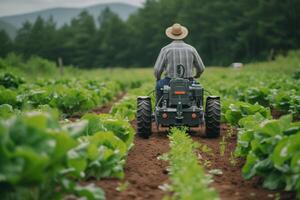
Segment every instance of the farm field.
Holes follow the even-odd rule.
[[[148,140],[140,138],[136,135],[136,97],[147,95],[154,89],[153,69],[123,69],[81,70],[73,68],[66,68],[63,73],[47,61],[37,59],[27,63],[14,62],[17,58],[0,59],[0,194],[2,199],[86,199],[90,200],[113,199],[269,199],[300,199],[300,52],[294,51],[285,56],[277,57],[275,61],[249,64],[240,69],[213,67],[207,68],[199,81],[208,92],[221,97],[222,119],[221,136],[217,139],[208,139],[203,136],[203,128],[194,133],[182,127],[159,133],[153,123],[153,134]],[[35,73],[37,69],[31,66],[45,65],[47,70]]]

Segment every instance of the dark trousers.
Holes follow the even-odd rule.
[[[158,81],[157,80],[156,87],[156,105],[157,103],[161,98],[163,94],[163,90],[162,90],[164,86],[165,85],[169,85],[171,78],[165,77],[165,78]]]

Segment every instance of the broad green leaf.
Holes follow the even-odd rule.
[[[74,190],[73,191],[76,195],[77,196],[83,198],[83,197],[88,200],[105,200],[105,195],[104,191],[100,188],[95,186],[94,184],[89,184],[91,185],[83,186],[79,185],[75,186]]]
[[[89,145],[89,142],[82,142],[76,147],[70,150],[67,155],[68,155],[68,166],[75,169],[78,175],[79,174],[83,172],[84,172],[88,164],[87,161],[87,156],[86,152]]]
[[[271,157],[272,160],[275,166],[277,166],[279,168],[283,165],[285,161],[289,159],[290,155],[288,154],[289,138],[284,138],[277,144]]]
[[[294,173],[300,173],[300,152],[296,152],[292,157],[291,164],[291,168]]]
[[[82,121],[70,123],[63,126],[63,129],[67,131],[71,137],[76,138],[80,137],[81,136],[85,135],[87,129],[88,123],[88,121],[84,120],[82,120]]]
[[[263,187],[264,187],[268,189],[273,190],[280,188],[282,188],[284,184],[284,182],[283,177],[282,177],[280,172],[276,171],[271,171],[273,172],[269,172],[266,176],[263,183]]]
[[[127,151],[127,148],[125,143],[116,136],[115,136],[113,132],[98,132],[93,135],[94,136],[89,136],[88,140],[93,144],[98,145],[96,146],[104,145],[109,148],[113,150],[118,150],[120,154],[121,155],[125,155]]]
[[[254,154],[250,152],[247,156],[246,162],[242,169],[242,173],[244,178],[247,179],[249,179],[256,175],[256,168],[254,167],[258,159],[255,154]]]

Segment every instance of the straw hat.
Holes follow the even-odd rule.
[[[174,25],[166,29],[166,35],[170,38],[176,40],[180,40],[186,38],[188,34],[188,29],[186,27],[179,25],[181,24],[175,23]]]

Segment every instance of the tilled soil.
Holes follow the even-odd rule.
[[[147,200],[147,199],[151,200],[162,199],[165,194],[159,187],[162,184],[167,182],[168,176],[166,171],[167,163],[156,158],[169,150],[168,141],[166,134],[159,134],[155,131],[155,127],[153,127],[154,132],[151,138],[147,140],[136,137],[134,142],[134,146],[129,153],[126,163],[125,168],[125,179],[121,181],[116,179],[107,179],[101,180],[96,182],[96,184],[104,189],[106,194],[107,200]],[[120,192],[115,189],[122,184],[127,186],[124,191]],[[135,120],[132,124],[135,129],[136,127],[136,123]]]
[[[236,145],[236,130],[231,129],[224,124],[222,126],[221,137],[214,139],[209,139],[197,136],[193,136],[194,140],[206,145],[212,150],[208,153],[203,153],[199,152],[201,165],[205,165],[206,171],[209,172],[210,170],[217,169],[223,173],[220,175],[213,175],[214,182],[210,185],[217,190],[222,200],[265,200],[278,199],[285,200],[296,199],[293,193],[280,192],[276,191],[272,191],[262,188],[262,180],[259,178],[255,178],[251,180],[244,180],[241,170],[245,162],[245,159],[240,159],[234,158],[232,152],[234,152]],[[223,157],[221,154],[220,147],[220,143],[222,143],[222,137],[227,135],[224,145],[225,147],[225,151]]]
[[[167,167],[167,163],[156,158],[169,150],[168,139],[166,134],[161,134],[157,133],[156,128],[153,123],[153,134],[151,138],[147,140],[135,136],[134,145],[130,151],[124,168],[125,176],[124,180],[121,180],[113,178],[108,178],[100,180],[101,181],[90,180],[84,183],[94,183],[99,186],[105,191],[107,200],[133,200],[162,199],[165,194],[159,187],[161,185],[167,182],[168,178],[166,169]],[[120,95],[113,101],[101,107],[92,110],[91,112],[99,114],[104,113],[108,113],[113,105],[124,97],[125,93]],[[132,127],[136,129],[136,121],[131,122]],[[69,119],[74,121],[79,118],[75,116]],[[116,188],[124,188],[120,191]]]
[[[96,181],[96,184],[104,189],[108,200],[142,200],[146,199],[157,200],[161,200],[167,193],[158,188],[159,186],[168,182],[167,167],[167,163],[156,158],[169,150],[169,142],[166,133],[158,133],[153,125],[153,136],[148,140],[142,139],[136,136],[133,149],[129,153],[125,168],[125,179],[121,181],[117,179],[107,179]],[[206,145],[211,149],[211,152],[205,153],[198,152],[201,165],[205,166],[207,173],[213,169],[218,169],[222,171],[222,175],[213,175],[214,182],[210,185],[215,188],[219,194],[222,200],[269,200],[276,199],[287,200],[295,199],[295,195],[290,193],[267,190],[261,187],[262,182],[260,178],[255,178],[248,181],[242,177],[241,169],[245,161],[231,156],[231,152],[233,152],[236,146],[236,130],[231,130],[232,135],[226,137],[225,144],[226,148],[223,157],[220,153],[220,144],[223,135],[228,135],[229,129],[226,125],[222,125],[221,137],[217,139],[209,139],[205,138],[200,135],[193,135],[192,138],[196,141]],[[119,191],[115,188],[125,185],[124,191]],[[136,129],[136,123],[134,120],[131,125]]]
[[[124,170],[125,174],[124,180],[109,178],[98,181],[92,180],[87,181],[94,183],[105,190],[107,200],[161,200],[167,193],[158,188],[159,186],[168,183],[168,177],[166,169],[168,165],[166,162],[157,159],[157,157],[169,151],[169,141],[166,133],[158,133],[153,123],[153,134],[148,140],[142,139],[136,136],[134,142],[134,146],[129,153]],[[231,129],[223,123],[221,131],[221,137],[214,139],[210,139],[200,136],[204,133],[197,134],[192,136],[194,140],[208,146],[211,151],[210,153],[197,152],[200,159],[200,164],[205,167],[207,174],[210,170],[217,169],[223,173],[220,175],[213,175],[214,182],[210,185],[215,188],[219,194],[222,200],[271,200],[275,199],[288,200],[296,199],[294,193],[272,191],[262,188],[262,181],[259,177],[246,181],[242,176],[241,170],[246,160],[234,158],[232,154],[236,146],[236,130]],[[96,113],[108,113],[112,105],[121,99],[124,95],[123,93],[114,101],[100,108],[93,110]],[[222,137],[226,135],[225,144],[225,151],[223,157],[220,152],[220,143],[222,143]],[[130,123],[136,130],[136,120]]]
[[[278,119],[284,115],[287,115],[288,113],[272,108],[271,110],[271,114],[273,118],[274,119]],[[300,116],[296,116],[294,115],[293,117],[293,121],[297,122],[300,121]]]

